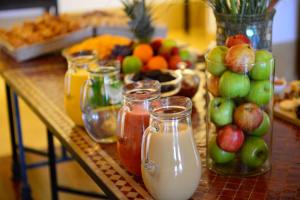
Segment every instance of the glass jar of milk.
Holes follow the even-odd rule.
[[[161,98],[150,103],[150,122],[149,127],[145,130],[143,138],[142,147],[141,163],[142,177],[145,185],[148,190],[155,199],[176,200],[182,200],[187,199],[192,196],[199,183],[201,175],[201,161],[193,137],[191,121],[191,115],[192,103],[190,99],[186,97],[174,96],[173,97]]]

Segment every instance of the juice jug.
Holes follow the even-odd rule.
[[[149,108],[150,102],[160,97],[160,85],[158,81],[146,80],[144,81],[140,81],[125,86],[123,91],[123,95],[124,103],[119,113],[118,120],[118,125],[119,135],[117,146],[118,152],[120,159],[122,165],[131,173],[137,176],[141,176],[141,146],[143,133],[149,124]]]
[[[117,113],[121,106],[122,96],[122,84],[119,77],[120,71],[120,65],[119,61],[102,60],[98,62],[88,66],[88,70],[89,76],[82,89],[81,104],[82,118],[84,122],[85,129],[93,140],[100,143],[111,143],[116,142]]]
[[[64,104],[65,110],[68,115],[74,122],[77,125],[83,126],[82,115],[80,107],[81,88],[84,82],[87,80],[88,76],[87,68],[89,64],[97,62],[97,58],[95,52],[91,51],[82,51],[71,54],[67,56],[68,65],[68,69],[65,75],[64,96]]]
[[[195,191],[199,183],[201,175],[201,161],[193,137],[191,121],[191,115],[192,103],[189,98],[180,96],[174,96],[153,101],[150,105],[150,123],[143,136],[142,149],[142,161],[141,166],[142,172],[142,176],[145,186],[154,198],[160,200],[182,200],[189,199]]]

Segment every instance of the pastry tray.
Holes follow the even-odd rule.
[[[58,36],[43,42],[37,43],[30,45],[23,46],[16,48],[6,41],[0,38],[0,47],[6,52],[19,62],[24,61],[55,51],[59,50],[79,42],[89,37],[93,36],[93,28],[91,27],[87,27],[67,34]]]

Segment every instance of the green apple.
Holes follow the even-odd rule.
[[[222,164],[224,164],[229,162],[235,159],[236,156],[235,153],[231,152],[228,152],[223,150],[217,145],[215,137],[210,143],[208,148],[209,154],[212,159],[215,163]]]
[[[241,150],[241,160],[243,164],[250,168],[256,168],[261,166],[265,162],[268,157],[268,147],[264,140],[262,138],[258,137],[248,137],[244,143]]]
[[[270,81],[251,81],[250,91],[247,96],[246,99],[251,102],[255,103],[260,106],[261,106],[265,105],[269,103],[273,95],[273,89],[272,85]]]
[[[274,64],[273,55],[269,52],[265,50],[257,50],[255,53],[255,64],[251,71],[250,70],[250,75],[251,79],[256,80],[269,80],[271,75],[272,75],[274,68]]]
[[[166,51],[170,51],[173,47],[177,47],[177,44],[175,40],[171,39],[167,39],[169,38],[165,39],[164,39],[162,43],[162,48]]]
[[[223,74],[224,71],[225,73],[226,67],[224,61],[228,48],[224,46],[215,46],[206,56],[206,66],[208,71],[212,74],[216,76],[219,76]]]
[[[230,71],[226,71],[221,77],[219,83],[219,92],[223,98],[224,97],[228,98],[245,97],[249,93],[250,87],[250,81],[248,77],[248,76],[241,74],[235,73]]]
[[[183,61],[188,61],[186,60],[191,61],[191,57],[192,57],[190,52],[188,50],[184,49],[183,49],[179,51],[179,54],[181,58]]]
[[[270,128],[270,121],[269,117],[267,113],[263,112],[263,120],[259,126],[259,127],[254,130],[253,132],[249,133],[249,135],[254,136],[260,136],[258,137],[265,135],[267,132],[268,134],[268,132]]]
[[[223,126],[232,123],[233,119],[234,103],[232,100],[218,97],[214,99],[210,102],[209,111],[211,121],[217,126]]]
[[[123,61],[122,64],[122,70],[124,74],[134,73],[140,71],[143,65],[142,61],[137,57],[135,56],[126,56]]]

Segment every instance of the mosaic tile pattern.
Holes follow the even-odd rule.
[[[96,144],[88,137],[83,129],[76,127],[72,121],[65,114],[63,108],[63,76],[65,71],[65,67],[61,65],[49,65],[45,62],[39,66],[20,68],[4,72],[5,79],[30,106],[40,117],[48,127],[56,136],[70,151],[90,176],[96,177],[98,185],[104,185],[105,189],[110,191],[116,198],[123,199],[151,199],[141,181],[135,179],[131,176],[120,166],[114,145],[105,145],[101,146]],[[276,119],[274,123],[273,151],[272,170],[264,175],[255,177],[247,178],[223,177],[208,171],[205,167],[205,128],[202,96],[198,94],[194,100],[196,112],[193,113],[195,136],[197,144],[202,160],[203,169],[202,178],[198,188],[191,199],[233,199],[240,200],[245,199],[249,200],[272,199],[300,199],[300,131],[298,128]]]

